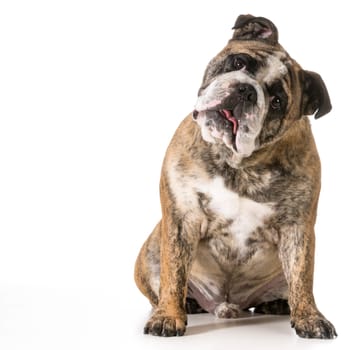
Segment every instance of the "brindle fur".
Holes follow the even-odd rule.
[[[144,244],[136,262],[135,279],[138,287],[149,300],[154,308],[153,314],[145,327],[145,333],[166,336],[183,335],[186,327],[186,297],[196,300],[195,277],[205,276],[210,280],[214,269],[221,272],[218,280],[223,282],[217,295],[212,292],[211,299],[197,298],[201,308],[214,313],[219,317],[237,317],[242,309],[257,307],[258,312],[286,313],[290,311],[292,325],[300,337],[333,338],[336,334],[334,327],[317,309],[313,294],[314,245],[315,241],[314,230],[320,187],[320,162],[307,115],[316,112],[321,116],[330,110],[329,98],[322,80],[314,73],[304,71],[284,50],[275,39],[276,31],[273,25],[273,36],[266,40],[256,37],[264,23],[273,24],[267,20],[250,16],[240,16],[236,24],[234,38],[210,63],[204,75],[203,87],[207,86],[220,71],[224,58],[232,53],[243,52],[261,60],[278,51],[289,71],[283,78],[288,100],[284,117],[278,119],[266,117],[258,141],[258,147],[249,157],[237,160],[235,152],[221,144],[209,143],[203,140],[200,128],[189,115],[178,128],[168,148],[163,164],[160,186],[160,195],[162,206],[162,219]],[[226,189],[257,203],[272,203],[274,212],[263,224],[255,229],[240,247],[232,246],[232,235],[227,229],[232,223],[213,213],[209,205],[212,198],[202,191],[191,192],[195,181],[209,181],[216,178],[222,179]],[[269,281],[260,285],[255,282],[255,268],[259,263],[256,256],[265,250],[266,267],[257,270],[257,278]],[[245,25],[245,38],[240,41],[240,25]],[[245,290],[250,291],[256,286],[260,287],[258,292],[245,294]],[[224,304],[223,312],[216,307]],[[240,303],[229,304],[233,300]]]

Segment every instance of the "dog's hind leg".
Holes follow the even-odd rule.
[[[254,312],[257,313],[265,314],[278,315],[288,315],[290,314],[290,310],[289,305],[287,300],[283,299],[279,299],[271,301],[262,303],[258,305],[254,308]]]
[[[187,314],[192,314],[207,313],[207,311],[200,306],[196,300],[196,299],[188,297],[186,299],[185,307]]]
[[[135,281],[137,285],[140,290],[149,300],[153,307],[157,306],[159,298],[160,276],[160,228],[161,222],[159,222],[147,240],[143,245],[140,252],[135,265]]]

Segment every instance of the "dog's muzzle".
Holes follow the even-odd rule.
[[[199,97],[193,113],[193,119],[200,125],[204,140],[213,143],[222,142],[234,151],[243,155],[247,156],[251,154],[255,145],[255,140],[261,128],[265,108],[264,95],[262,89],[256,81],[245,75],[239,72],[231,72],[220,76],[207,86],[199,91]]]
[[[224,98],[222,102],[208,110],[206,112],[208,119],[213,120],[223,118],[222,125],[225,129],[231,129],[233,136],[236,135],[239,128],[239,122],[244,118],[246,114],[253,110],[256,104],[257,100],[257,94],[255,89],[252,85],[248,84],[239,83],[233,87],[233,91],[228,97]],[[194,110],[193,114],[193,118],[196,120],[199,114],[198,110]],[[228,123],[225,121],[229,121],[230,123]],[[218,121],[216,124],[219,125]],[[232,124],[230,128],[230,124]]]

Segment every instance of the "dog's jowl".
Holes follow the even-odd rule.
[[[304,70],[278,43],[278,33],[274,24],[265,18],[244,15],[239,16],[233,28],[234,32],[227,45],[207,66],[194,110],[179,126],[167,150],[161,174],[160,191],[163,216],[143,246],[136,262],[135,277],[137,285],[153,306],[153,312],[144,329],[145,333],[161,336],[184,335],[188,313],[209,312],[220,318],[236,318],[249,308],[255,312],[273,314],[290,314],[291,323],[299,336],[309,338],[333,338],[337,335],[334,327],[317,308],[313,294],[313,279],[315,239],[314,228],[320,188],[320,162],[307,116],[322,117],[332,109],[325,83],[317,73]]]

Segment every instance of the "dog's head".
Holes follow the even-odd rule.
[[[325,84],[318,74],[303,70],[287,53],[278,42],[278,31],[274,24],[266,18],[247,15],[240,15],[236,21],[233,36],[226,46],[215,58],[211,60],[205,72],[197,103],[193,113],[193,117],[201,128],[202,136],[205,141],[212,143],[218,143],[230,148],[240,158],[248,157],[255,151],[276,140],[296,121],[304,116],[314,114],[316,119],[331,111],[330,99]]]

